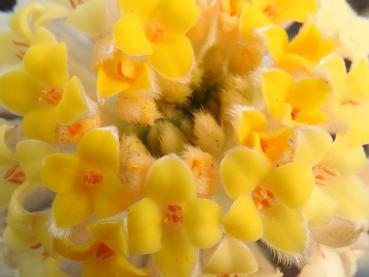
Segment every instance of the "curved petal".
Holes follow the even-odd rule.
[[[66,84],[64,88],[63,95],[56,108],[57,122],[64,125],[73,123],[87,112],[87,106],[86,102],[84,98],[84,89],[81,82],[77,77],[73,77],[73,78],[69,80]]]
[[[185,162],[175,155],[171,154],[163,157],[155,162],[152,166],[148,174],[145,186],[145,195],[151,198],[159,203],[164,205],[173,204],[182,204],[194,198],[196,194],[196,190],[193,176],[191,171]]]
[[[314,184],[314,179],[311,168],[307,163],[303,162],[292,162],[287,164],[280,166],[272,170],[268,175],[264,181],[266,187],[270,189],[280,199],[288,206],[292,208],[297,208],[302,206],[307,200],[312,192]]]
[[[77,147],[77,153],[81,160],[91,166],[100,170],[109,172],[118,173],[119,167],[119,148],[117,139],[111,131],[102,129],[95,129],[86,134],[82,139]]]
[[[179,34],[184,34],[188,32],[195,24],[200,14],[200,10],[197,5],[197,1],[193,0],[179,1],[167,0],[160,6],[160,10],[157,11],[157,20],[164,25],[165,31],[172,33]]]
[[[26,136],[30,138],[42,140],[49,142],[55,142],[56,138],[56,125],[57,127],[56,118],[56,110],[53,108],[46,108],[44,109],[40,109],[27,113],[22,122],[23,126],[23,130]]]
[[[82,191],[76,190],[66,194],[58,194],[55,198],[52,206],[55,223],[58,227],[71,227],[80,223],[89,217],[93,212],[93,200],[90,195]]]
[[[345,97],[356,100],[358,103],[363,101],[368,102],[369,100],[369,66],[367,58],[361,58],[358,62],[354,63],[350,71],[347,76],[347,80],[346,85],[347,85]]]
[[[218,276],[222,274],[237,273],[238,277],[240,273],[248,274],[255,273],[258,269],[258,264],[256,259],[251,250],[243,243],[233,238],[229,238],[225,237],[219,244],[214,252],[204,266],[204,272],[215,274]]]
[[[40,181],[40,175],[43,162],[46,157],[51,154],[55,152],[55,149],[51,145],[41,141],[33,140],[23,140],[16,145],[16,149],[15,153],[17,160],[26,174],[27,181],[32,184]],[[60,168],[57,170],[62,170],[65,168]]]
[[[260,32],[261,36],[265,41],[265,43],[273,60],[279,63],[281,59],[285,57],[286,53],[286,49],[288,44],[288,35],[287,33],[282,27],[274,25],[270,25],[270,26],[263,28]],[[244,19],[247,20],[247,18]]]
[[[367,219],[369,216],[369,192],[366,184],[362,180],[355,176],[341,176],[331,180],[327,185],[323,187],[324,191],[328,193],[337,203],[337,212],[340,216],[351,219]]]
[[[227,193],[233,198],[236,198],[242,194],[251,192],[262,180],[271,168],[271,163],[263,154],[248,148],[240,147],[232,150],[224,157],[221,163],[220,168],[221,177]]]
[[[246,3],[243,10],[242,15],[241,13],[240,24],[241,34],[243,38],[247,39],[251,39],[253,31],[257,28],[269,25],[271,22],[269,18],[265,16],[263,12],[256,7],[257,6],[250,3]]]
[[[132,198],[128,191],[127,186],[123,185],[116,175],[110,174],[105,174],[102,184],[96,192],[95,199],[94,211],[97,216],[102,217],[107,217],[112,216],[120,212],[125,210],[132,202],[131,198]]]
[[[78,158],[72,155],[64,153],[57,153],[46,157],[41,173],[41,178],[44,185],[53,191],[60,193],[67,193],[77,186],[79,180],[82,179],[80,173],[80,162]]]
[[[67,239],[59,239],[55,238],[53,244],[55,249],[58,253],[67,258],[71,260],[81,261],[82,260],[86,259],[93,253],[94,247],[94,241],[92,241],[86,244],[76,244]]]
[[[153,49],[153,54],[148,57],[154,69],[164,76],[168,78],[178,79],[185,77],[189,74],[194,62],[194,54],[190,40],[186,37],[182,35],[172,35],[163,41],[158,43],[154,44]]]
[[[228,212],[225,216],[223,220],[225,228],[227,233],[243,241],[253,241],[258,239],[262,237],[263,232],[263,228],[260,216],[258,211],[251,197],[248,197],[243,195],[236,199],[232,205]]]
[[[196,199],[187,203],[184,208],[184,224],[190,239],[193,245],[200,248],[208,248],[214,245],[221,238],[222,234],[220,227],[221,225],[221,211],[218,205],[214,202],[210,200],[206,199]]]
[[[9,109],[14,112],[18,114],[25,114],[33,109],[37,106],[39,97],[41,93],[41,87],[36,84],[33,80],[26,72],[22,71],[12,71],[5,74],[0,77],[0,99],[3,104]]]
[[[114,41],[115,47],[123,51],[127,54],[135,56],[151,55],[153,52],[152,46],[145,33],[143,24],[137,15],[133,13],[128,13],[121,18],[116,24],[114,28]]]
[[[27,72],[36,80],[41,83],[48,88],[61,88],[67,81],[69,77],[67,61],[67,49],[65,43],[61,43],[57,44],[42,44],[31,46],[26,53],[23,60],[24,66]]]
[[[162,1],[163,0],[143,0],[139,1],[123,0],[119,0],[119,4],[121,13],[123,15],[125,15],[132,12],[136,14],[141,20],[145,22],[149,21],[161,6],[160,5]]]
[[[128,210],[127,219],[128,235],[128,239],[129,251],[133,253],[144,254],[154,253],[158,251],[161,247],[161,243],[162,213],[159,207],[156,202],[149,198],[144,198],[131,206]]]
[[[101,96],[109,97],[113,95],[121,92],[127,89],[131,86],[131,81],[124,78],[120,78],[114,73],[112,71],[117,69],[118,64],[115,60],[113,61],[106,61],[103,65],[99,67],[98,71],[97,82],[97,87],[98,91]]]
[[[333,141],[328,131],[322,128],[313,126],[305,126],[297,129],[295,144],[294,155],[294,161],[303,161],[307,162],[311,166],[317,165],[325,156],[329,150],[331,146]]]
[[[157,253],[153,254],[154,261],[158,267],[160,272],[163,276],[174,277],[186,277],[190,276],[195,267],[198,255],[198,250],[195,249],[191,244],[184,229],[182,226],[178,226],[171,229],[165,229],[162,238],[162,247]]]
[[[307,245],[307,236],[303,219],[301,215],[296,211],[289,208],[282,203],[278,202],[271,205],[269,208],[263,209],[264,216],[262,218],[264,229],[264,238],[267,243],[280,250],[291,253],[300,253],[304,251]]]
[[[274,22],[277,23],[289,21],[305,22],[309,17],[315,15],[318,8],[317,1],[315,0],[294,0],[293,5],[287,0],[283,1],[275,0],[270,2],[278,5],[279,11],[272,17]]]

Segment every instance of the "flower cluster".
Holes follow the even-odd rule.
[[[366,230],[369,220],[369,190],[363,173],[368,163],[363,145],[369,144],[369,88],[369,46],[365,37],[369,23],[355,14],[344,0],[50,0],[21,2],[13,13],[4,15],[6,23],[0,34],[0,101],[7,119],[0,122],[0,205],[6,209],[6,227],[2,231],[7,265],[18,270],[21,276],[97,276],[159,276],[170,277],[209,276],[282,276],[281,268],[262,251],[271,251],[283,261],[301,267],[321,250],[353,246]]]

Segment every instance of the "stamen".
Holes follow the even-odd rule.
[[[274,5],[270,4],[268,5],[263,9],[263,12],[266,16],[270,17],[274,17],[277,13],[277,9]]]
[[[96,258],[100,259],[101,260],[105,260],[115,255],[115,252],[105,244],[104,243],[100,243],[96,251]]]
[[[20,60],[24,60],[23,59],[25,55],[25,52],[23,51],[20,51],[14,55]]]
[[[182,208],[180,206],[172,204],[170,204],[167,206],[167,210],[163,220],[165,223],[169,223],[180,224],[183,222]]]
[[[164,38],[165,36],[165,30],[162,24],[158,22],[154,22],[150,24],[149,25],[146,30],[146,34],[150,42],[155,43],[161,42]]]
[[[291,116],[293,120],[296,120],[298,116],[299,112],[300,114],[300,109],[296,108],[293,108],[292,113],[291,111]]]
[[[265,188],[261,187],[257,187],[254,191],[253,190],[252,197],[256,207],[259,209],[268,208],[270,208],[272,203],[276,201],[276,197],[275,196],[272,192]]]
[[[31,246],[30,247],[30,248],[36,250],[34,249],[38,249],[43,245],[40,243],[36,243],[38,244],[35,244]]]
[[[265,139],[261,139],[260,141],[260,145],[262,149],[263,152],[266,152],[270,145],[269,144]]]
[[[328,179],[332,177],[336,177],[340,174],[339,173],[332,169],[331,169],[325,165],[321,164],[319,164],[315,166],[314,165],[313,172],[315,176],[315,182],[317,185],[321,185],[324,186],[328,184]]]
[[[76,135],[82,128],[82,124],[80,123],[75,123],[77,124],[73,124],[67,127],[68,129],[69,134],[72,136]]]
[[[85,187],[92,188],[99,186],[103,180],[103,176],[102,173],[96,170],[90,170],[87,174],[83,176],[83,182]]]
[[[61,99],[63,95],[63,93],[57,89],[53,88],[49,89],[45,91],[42,91],[40,98],[42,100],[51,105],[57,105]]]
[[[21,47],[27,48],[31,45],[30,44],[25,42],[20,41],[16,41],[14,40],[12,41],[14,45]]]
[[[16,165],[11,166],[5,173],[3,177],[6,180],[11,183],[19,185],[23,183],[25,181],[26,177],[25,173],[22,169],[19,164],[14,164]]]

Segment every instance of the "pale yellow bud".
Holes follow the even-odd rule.
[[[218,169],[218,165],[216,159],[210,154],[201,150],[201,149],[191,146],[187,146],[182,154],[182,156],[192,170],[196,183],[197,195],[200,197],[206,197],[208,198],[215,194],[217,189],[218,175],[217,176]]]
[[[188,142],[181,130],[171,123],[169,122],[163,122],[161,128],[160,138],[160,142],[161,152],[165,155],[171,153],[178,153],[183,150],[184,145]]]
[[[261,62],[263,57],[263,53],[259,45],[251,44],[245,44],[237,43],[232,49],[232,54],[229,61],[229,70],[231,74],[245,75],[253,71],[259,66]]]
[[[225,136],[222,128],[216,121],[209,113],[200,111],[194,114],[194,138],[195,144],[199,146],[203,150],[210,153],[215,156],[219,155],[223,149],[224,144],[225,140]]]
[[[160,118],[160,114],[157,109],[155,101],[151,98],[139,96],[131,96],[121,95],[118,100],[118,113],[121,118],[128,123],[139,123],[149,125],[153,125],[156,119]]]
[[[158,85],[161,92],[161,99],[166,102],[173,103],[177,103],[181,104],[187,102],[192,93],[192,90],[189,83],[182,83],[171,80],[160,76],[158,76]]]

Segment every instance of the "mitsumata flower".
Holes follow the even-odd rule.
[[[301,161],[289,163],[276,167],[262,154],[254,150],[243,147],[239,147],[229,151],[223,159],[220,168],[222,180],[228,195],[235,200],[224,218],[224,224],[227,233],[243,241],[252,241],[262,238],[273,247],[286,252],[303,252],[307,245],[307,236],[303,218],[298,209],[302,207],[310,195],[313,188],[313,176],[308,165]]]
[[[56,141],[56,130],[57,124],[62,124],[67,125],[78,119],[87,112],[87,106],[83,92],[83,87],[79,79],[76,77],[69,78],[67,62],[67,50],[65,44],[61,43],[45,43],[30,47],[25,54],[23,61],[24,69],[11,70],[0,77],[0,100],[4,105],[17,114],[24,115],[23,126],[25,134],[29,137],[52,142]],[[35,124],[40,127],[34,128]]]
[[[329,266],[323,265],[327,274],[354,276],[353,250],[368,237],[369,203],[367,147],[369,140],[369,67],[368,20],[357,15],[344,0],[19,0],[12,11],[0,14],[0,220],[1,272],[8,267],[12,275],[46,277],[154,276],[171,277],[279,277],[290,274],[288,265],[293,264],[302,276],[314,271],[315,261],[330,261],[316,256],[337,252],[343,265],[332,273]]]
[[[121,222],[117,221],[102,221],[88,226],[88,231],[92,238],[84,244],[80,244],[64,239],[56,239],[54,245],[58,252],[67,258],[77,261],[82,261],[82,276],[87,277],[114,276],[125,276],[129,277],[148,276],[146,272],[134,266],[127,261],[126,239],[123,232],[123,226]]]
[[[185,35],[196,22],[200,12],[195,0],[186,0],[182,1],[170,0],[141,1],[119,0],[122,17],[116,24],[114,31],[115,46],[127,54],[134,56],[147,56],[154,69],[161,74],[167,77],[176,79],[186,77],[189,73],[193,64],[194,55],[190,40]]]
[[[196,198],[196,188],[192,174],[186,163],[174,155],[168,155],[158,160],[152,167],[148,175],[144,190],[144,198],[130,207],[128,211],[128,247],[131,252],[142,254],[152,254],[162,276],[190,276],[195,266],[198,254],[197,248],[208,248],[212,246],[221,238],[220,221],[220,209],[217,204],[207,199]]]
[[[77,147],[76,155],[61,153],[52,154],[46,158],[41,174],[42,180],[45,186],[58,193],[53,203],[53,213],[56,225],[59,227],[69,227],[80,223],[93,214],[102,217],[106,217],[111,216],[125,209],[130,204],[128,190],[121,182],[118,177],[119,165],[120,167],[118,143],[114,135],[111,131],[102,129],[96,129],[89,132],[80,142]],[[70,209],[74,209],[72,213]]]

